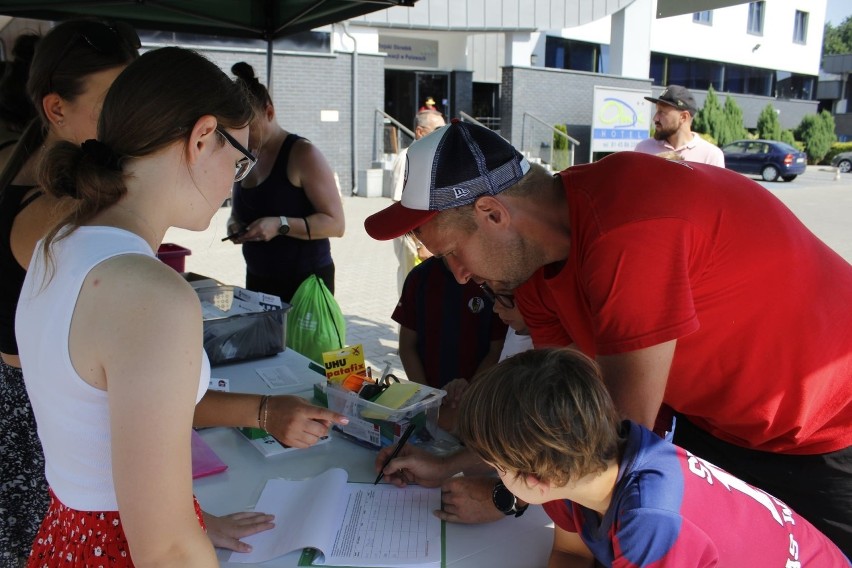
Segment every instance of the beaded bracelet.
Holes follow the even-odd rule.
[[[257,419],[259,427],[265,430],[268,417],[268,401],[271,395],[263,395],[261,398],[258,409],[258,415]]]

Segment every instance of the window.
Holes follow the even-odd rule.
[[[795,14],[793,39],[794,43],[805,44],[807,39],[808,13],[797,10]]]
[[[561,38],[547,35],[545,49],[545,67],[552,68],[596,72],[601,72],[601,54],[600,45],[591,43]]]
[[[693,22],[708,25],[712,25],[712,10],[707,10],[693,13]]]
[[[758,35],[762,35],[763,31],[763,23],[765,7],[765,2],[763,0],[749,3],[748,22],[748,33]]]

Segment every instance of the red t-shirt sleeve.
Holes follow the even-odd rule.
[[[578,533],[578,530],[573,519],[571,507],[568,501],[561,500],[547,502],[542,505],[546,513],[558,527],[568,532]]]
[[[588,304],[598,354],[605,355],[627,352],[652,346],[684,336],[697,330],[699,326],[691,288],[691,281],[700,275],[691,274],[692,256],[703,252],[705,239],[690,223],[677,219],[657,219],[652,221],[631,223],[610,231],[596,239],[586,250],[579,262],[580,284]]]

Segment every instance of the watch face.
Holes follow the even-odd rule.
[[[493,492],[493,500],[497,509],[505,513],[512,513],[516,503],[516,498],[505,486],[501,481],[495,488]]]

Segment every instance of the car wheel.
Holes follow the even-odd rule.
[[[843,173],[849,173],[852,169],[852,160],[846,159],[842,159],[838,164],[839,171]]]
[[[775,166],[771,165],[765,165],[761,172],[762,180],[769,182],[773,182],[777,180],[779,174],[778,170]]]
[[[796,180],[797,175],[788,175],[786,176],[782,176],[783,181],[785,182],[789,182],[794,180],[795,178]]]

